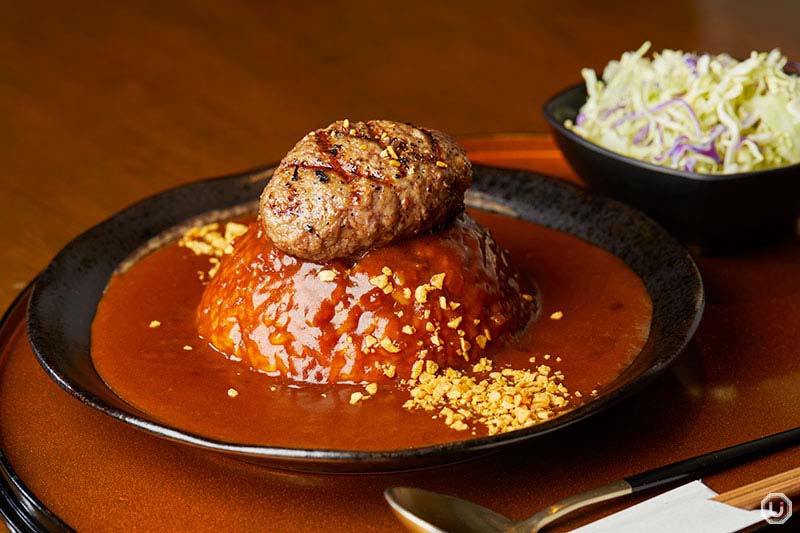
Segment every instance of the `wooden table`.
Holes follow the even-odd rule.
[[[96,2],[65,4],[30,2],[4,8],[0,22],[0,187],[3,260],[0,264],[0,308],[4,308],[67,240],[128,204],[170,186],[278,160],[303,133],[338,118],[390,117],[435,127],[462,137],[475,160],[510,166],[524,166],[566,176],[570,172],[541,137],[468,138],[472,132],[544,131],[539,109],[550,94],[577,80],[581,66],[597,66],[650,38],[656,46],[747,54],[750,50],[780,46],[789,56],[800,57],[796,28],[800,5],[792,1],[727,5],[710,1],[640,4],[628,2],[464,2],[443,6],[415,0],[399,6],[331,2],[305,7],[252,2],[163,2],[125,6]],[[640,396],[569,436],[577,440],[553,447],[574,457],[574,462],[534,480],[524,476],[537,471],[528,461],[522,469],[512,456],[495,469],[458,467],[450,474],[473,485],[454,491],[516,517],[575,491],[659,464],[797,425],[800,379],[795,362],[800,333],[800,247],[795,243],[735,257],[700,258],[710,301],[695,341],[670,373]],[[359,491],[377,489],[386,481],[325,481],[244,474],[250,485],[291,486],[274,501],[291,492],[324,500],[328,491],[361,505],[377,530],[395,525],[377,499]],[[800,464],[800,456],[794,449],[709,479],[718,491]],[[80,407],[54,387],[37,393],[40,402],[54,402],[50,420]],[[492,488],[511,482],[523,491],[513,501],[480,488],[488,471]],[[439,490],[448,489],[448,478],[435,474],[409,479]],[[121,429],[110,436],[115,443],[139,438]],[[168,450],[175,473],[186,457]],[[35,365],[29,365],[23,378],[42,379]],[[54,486],[46,497],[57,500],[61,488]],[[288,518],[275,526],[286,530],[295,524]],[[91,434],[98,447],[107,435]]]
[[[381,531],[399,528],[380,495],[387,486],[417,486],[465,497],[517,519],[564,497],[651,468],[800,425],[797,347],[800,343],[800,242],[788,242],[768,249],[732,257],[702,257],[698,259],[709,294],[704,318],[691,344],[664,376],[628,401],[580,425],[498,455],[441,469],[394,475],[350,476],[300,475],[273,471],[157,439],[102,415],[79,403],[49,380],[32,355],[21,329],[24,307],[17,310],[0,340],[0,446],[27,485],[55,512],[80,529],[94,530],[113,523],[119,530],[145,529],[182,530],[189,519],[195,528],[198,520],[209,529],[339,531],[358,530]],[[553,143],[544,136],[518,135],[462,139],[475,162],[534,169],[575,181]],[[800,446],[706,477],[708,484],[719,493],[800,465]],[[562,531],[636,501],[628,500],[604,506],[558,529]]]
[[[338,119],[391,118],[419,123],[458,135],[510,131],[545,131],[540,106],[557,90],[578,81],[581,66],[601,67],[610,59],[650,38],[656,48],[673,47],[747,55],[751,49],[781,47],[790,57],[800,57],[800,41],[796,39],[800,4],[792,0],[727,4],[710,0],[639,3],[631,2],[540,1],[436,3],[414,0],[398,4],[335,1],[306,3],[181,1],[122,3],[93,0],[74,3],[31,0],[4,6],[0,23],[0,225],[6,230],[0,234],[0,308],[5,308],[17,292],[75,235],[134,201],[177,184],[277,161],[304,133]]]

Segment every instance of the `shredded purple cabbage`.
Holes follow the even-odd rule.
[[[650,125],[648,123],[647,125],[640,129],[635,136],[632,143],[637,145],[640,144],[649,132]]]
[[[686,64],[690,69],[695,76],[697,75],[697,63],[698,59],[696,55],[692,54],[687,54],[683,57]]]
[[[654,160],[658,162],[662,161],[667,157],[673,158],[673,162],[676,161],[675,155],[680,149],[680,155],[682,155],[685,150],[683,147],[686,141],[688,141],[688,137],[684,135],[677,137],[670,148],[664,152],[655,157]]]
[[[612,114],[619,110],[624,109],[625,105],[623,104],[618,105],[611,108],[600,111],[598,115],[600,120],[605,120]]]
[[[677,103],[683,106],[688,111],[699,135],[702,131],[702,127],[698,118],[692,106],[681,97],[675,97],[652,107],[648,109],[648,113],[655,113],[664,109],[669,106]],[[636,112],[634,113],[630,113],[614,122],[611,127],[615,129],[627,121],[645,116],[643,112]]]
[[[716,139],[728,128],[718,124],[710,133],[709,138],[705,143],[699,144],[691,144],[688,137],[683,135],[676,138],[671,148],[654,158],[655,161],[660,162],[669,157],[673,166],[677,166],[680,160],[686,153],[690,151],[709,158],[717,163],[721,163],[722,159],[717,150],[715,144]],[[695,162],[694,158],[690,158],[692,161],[692,168],[694,168]]]
[[[586,115],[582,112],[577,115],[575,124],[579,126],[583,124],[586,119]]]

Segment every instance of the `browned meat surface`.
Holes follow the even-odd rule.
[[[334,259],[354,257],[372,248],[406,238],[446,223],[463,210],[464,193],[471,183],[471,166],[463,150],[451,139],[441,132],[385,120],[350,123],[345,120],[308,134],[282,160],[262,195],[260,205],[261,222],[266,233],[278,248],[301,259],[320,263]]]

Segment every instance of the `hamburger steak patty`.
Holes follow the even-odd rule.
[[[352,258],[372,248],[407,238],[448,222],[464,209],[464,193],[471,183],[471,165],[464,152],[451,138],[441,132],[385,120],[351,123],[344,120],[308,134],[284,157],[262,194],[259,209],[262,226],[276,247],[289,254],[305,260],[321,263],[337,258]]]

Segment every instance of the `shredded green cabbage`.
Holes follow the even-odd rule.
[[[614,152],[655,164],[704,174],[728,174],[783,166],[800,161],[800,78],[783,72],[788,59],[776,49],[768,53],[752,52],[748,59],[739,61],[727,55],[700,55],[666,49],[650,58],[644,57],[652,45],[646,41],[637,51],[624,53],[619,61],[613,60],[605,67],[600,81],[593,69],[582,69],[588,96],[575,122],[566,121],[565,125],[579,135]]]

